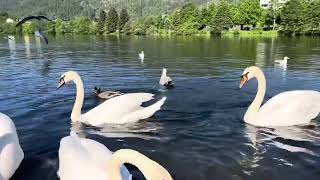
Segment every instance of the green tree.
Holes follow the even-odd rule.
[[[110,33],[116,32],[118,23],[118,15],[116,10],[113,6],[109,11],[108,13],[107,24],[107,32]]]
[[[122,9],[120,13],[119,24],[119,29],[120,31],[123,30],[123,29],[125,25],[129,20],[129,18],[130,20],[129,15],[126,9],[124,9],[126,8]]]
[[[262,9],[259,4],[259,0],[244,0],[240,5],[238,9],[237,15],[236,13],[237,19],[237,23],[239,23],[241,25],[256,25],[260,19],[260,17],[262,14]]]
[[[312,1],[309,5],[307,9],[307,18],[309,22],[309,27],[310,25],[311,30],[316,30],[320,31],[320,0],[315,0],[317,1]]]
[[[303,21],[304,17],[303,12],[304,11],[303,8],[301,1],[302,0],[289,0],[281,10],[281,24],[286,32],[294,34],[298,31],[300,31],[304,22]]]
[[[217,12],[212,22],[211,29],[212,27],[211,31],[212,33],[216,33],[220,34],[223,30],[229,29],[233,24],[232,19],[232,15],[229,4],[225,1],[224,0],[220,2],[217,8]]]
[[[101,10],[99,14],[99,17],[97,25],[97,33],[99,34],[103,34],[105,30],[106,13],[104,10]]]
[[[216,13],[216,7],[214,3],[211,3],[209,6],[209,7],[202,8],[200,14],[199,18],[200,17],[199,21],[201,25],[209,25],[210,23],[213,19]]]
[[[76,17],[75,19],[70,22],[71,27],[73,31],[73,33],[78,34],[89,34],[90,30],[91,21],[86,17]]]

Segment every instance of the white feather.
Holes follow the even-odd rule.
[[[120,123],[118,124],[124,123],[135,122],[141,119],[145,119],[150,117],[157,111],[158,111],[163,104],[166,98],[163,98],[153,105],[146,107],[141,107],[142,103],[152,100],[154,95],[147,93],[130,93],[115,97],[106,101],[95,108],[86,113],[82,115],[80,121],[85,122],[94,126],[100,125],[106,123]]]
[[[14,173],[19,166],[24,157],[24,154],[20,146],[15,126],[12,121],[9,117],[1,113],[0,114],[0,180],[1,178],[5,179],[9,179]]]
[[[256,122],[264,126],[287,126],[307,124],[313,119],[317,117],[320,111],[320,93],[316,91],[301,90],[297,91],[289,91],[281,93],[268,100],[260,109],[257,118]]]
[[[100,180],[107,180],[107,164],[111,157],[112,153],[109,149],[102,144],[93,140],[78,137],[77,135],[73,133],[72,136],[63,137],[60,143],[59,154],[59,165],[58,176],[63,180]],[[131,180],[132,176],[126,168],[122,165],[121,173],[123,180]]]

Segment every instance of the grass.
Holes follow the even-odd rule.
[[[278,36],[278,32],[276,31],[266,31],[258,30],[254,30],[252,31],[231,31],[223,32],[222,35],[225,36],[232,36],[249,37],[276,37]]]

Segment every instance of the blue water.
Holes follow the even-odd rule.
[[[163,165],[175,179],[191,180],[214,179],[246,180],[251,179],[306,179],[311,180],[320,178],[320,118],[313,120],[310,126],[282,128],[257,128],[243,123],[243,115],[256,93],[256,81],[251,81],[242,89],[238,89],[240,76],[244,68],[255,64],[263,69],[267,78],[267,87],[266,100],[283,91],[301,89],[320,90],[320,38],[303,37],[290,39],[286,38],[226,38],[190,37],[123,37],[65,36],[49,37],[49,46],[31,36],[30,38],[16,37],[15,45],[4,39],[0,38],[0,111],[11,117],[16,125],[21,145],[25,153],[25,158],[12,179],[57,179],[59,140],[70,133],[70,129],[77,131],[81,136],[96,140],[114,151],[121,148],[131,148],[141,152]],[[167,99],[162,109],[151,118],[134,124],[122,125],[110,125],[102,128],[90,127],[80,124],[71,124],[70,115],[75,96],[75,85],[68,85],[56,91],[56,88],[60,75],[69,70],[76,70],[83,78],[85,89],[85,103],[83,111],[89,110],[102,102],[91,91],[96,84],[107,90],[118,90],[122,92],[145,92],[154,93],[158,99],[166,95]],[[167,68],[176,85],[173,90],[164,91],[157,85],[163,67]],[[284,55],[291,57],[286,70],[273,65],[274,59],[282,59]],[[136,179],[141,179],[141,175],[133,166],[128,166]],[[144,64],[138,58],[138,54],[142,49],[145,53]]]

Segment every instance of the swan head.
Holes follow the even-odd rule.
[[[288,61],[286,60],[291,59],[289,57],[285,56],[284,59],[284,61]]]
[[[258,72],[261,72],[260,68],[256,67],[257,66],[252,66],[247,68],[243,71],[243,72],[241,76],[239,88],[242,88],[246,83],[248,81],[254,77],[255,77]]]
[[[163,67],[162,74],[167,74],[167,70],[168,69],[164,68]]]
[[[59,78],[59,83],[57,88],[59,89],[60,88],[71,81],[73,81],[76,77],[80,77],[79,76],[75,71],[69,71],[61,75],[60,80]]]

